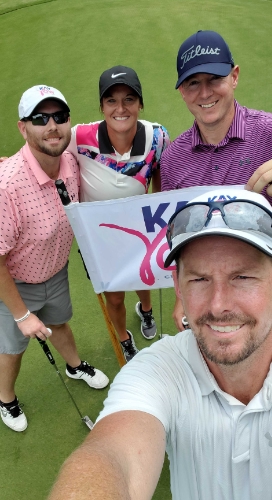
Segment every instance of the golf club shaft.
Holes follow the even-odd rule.
[[[55,181],[55,185],[57,189],[59,195],[63,205],[65,206],[70,204],[71,202],[68,192],[64,183],[63,180],[59,179]]]
[[[63,180],[59,179],[55,181],[55,185],[56,187],[62,203],[65,206],[70,205],[71,201],[70,197]],[[88,416],[83,417],[74,400],[58,369],[56,367],[57,373],[58,373],[66,388],[77,410],[81,417],[82,421],[88,426],[91,431],[92,429],[94,424],[93,423]],[[47,345],[47,350],[43,349],[51,364],[53,364],[56,366],[54,359],[50,350]],[[51,361],[51,357],[52,355],[53,362]]]
[[[85,422],[87,426],[91,429],[93,425],[91,421],[86,415],[84,418],[76,403],[70,391],[61,374],[57,366],[54,358],[51,352],[47,343],[43,340],[38,337],[36,337],[44,352],[49,361],[54,367],[59,376],[69,395],[77,411],[80,416],[81,420]],[[91,422],[91,427],[90,425]]]

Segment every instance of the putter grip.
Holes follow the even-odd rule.
[[[51,352],[46,342],[38,337],[36,337],[43,350],[51,364],[54,365],[55,363],[55,361]]]
[[[55,185],[57,189],[59,195],[63,205],[65,206],[70,204],[71,202],[68,192],[64,183],[62,179],[59,179],[55,181]]]

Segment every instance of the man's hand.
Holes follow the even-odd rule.
[[[38,337],[42,340],[47,340],[47,339],[51,334],[44,324],[39,319],[36,315],[31,313],[28,318],[24,320],[21,322],[17,323],[17,325],[21,332],[25,337],[34,338]]]
[[[27,317],[16,324],[25,337],[33,338],[38,337],[43,340],[46,340],[50,333],[44,324],[35,314],[31,313],[28,316],[28,308],[20,295],[13,279],[6,265],[6,259],[7,255],[2,255],[0,258],[0,298],[10,311],[13,317],[17,320],[24,317],[27,312]]]
[[[254,173],[247,182],[246,189],[259,193],[261,193],[263,189],[267,186],[267,194],[272,197],[272,185],[270,185],[272,182],[272,160],[269,160],[256,169]]]

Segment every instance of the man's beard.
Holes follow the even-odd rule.
[[[256,320],[252,319],[251,317],[229,313],[217,318],[210,313],[202,316],[196,321],[196,325],[199,329],[198,334],[192,329],[201,350],[207,359],[217,364],[227,365],[229,366],[237,364],[248,358],[251,354],[257,350],[264,341],[270,332],[271,326],[268,328],[267,333],[264,337],[259,338],[257,333],[254,334],[253,330],[256,325]],[[208,342],[201,332],[201,327],[207,323],[211,323],[217,325],[225,324],[240,325],[247,325],[249,329],[248,337],[245,339],[244,344],[238,352],[233,352],[233,339],[215,340],[216,345],[218,346],[210,348]]]
[[[61,155],[66,149],[68,146],[70,142],[70,136],[67,136],[63,144],[58,147],[53,149],[44,145],[45,144],[39,144],[40,151],[43,153],[52,157],[57,157]]]

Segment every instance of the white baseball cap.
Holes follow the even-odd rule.
[[[210,235],[216,235],[227,236],[239,239],[254,246],[271,257],[272,255],[272,208],[269,202],[261,195],[250,191],[219,187],[218,190],[210,191],[193,199],[173,215],[170,219],[168,225],[167,237],[170,248],[170,252],[165,261],[165,269],[169,266],[175,258],[180,249],[189,242],[197,238]],[[225,222],[220,211],[220,205],[225,212]],[[207,203],[216,202],[216,206],[208,206]],[[208,217],[209,208],[211,210]]]
[[[20,120],[24,118],[29,117],[38,104],[43,101],[47,99],[52,99],[57,100],[65,104],[69,112],[70,110],[66,100],[62,93],[58,90],[52,87],[44,85],[37,85],[30,88],[24,92],[21,98],[18,108],[19,116]]]

